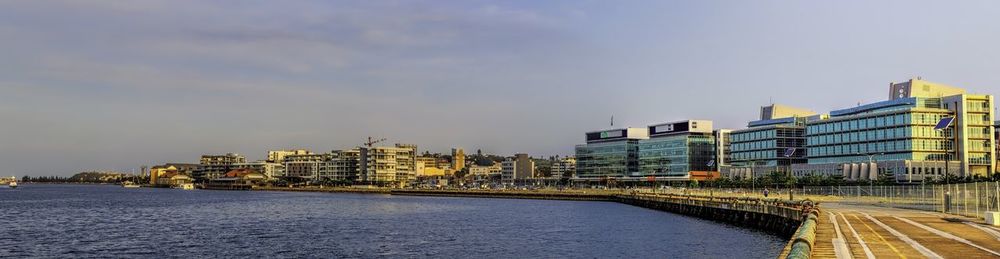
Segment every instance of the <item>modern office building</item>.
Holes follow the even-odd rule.
[[[726,167],[730,165],[732,160],[731,155],[731,136],[732,130],[726,129],[718,129],[713,132],[715,143],[715,160],[713,164],[714,171],[721,171],[720,168]]]
[[[901,183],[919,182],[949,174],[960,176],[990,176],[996,169],[995,132],[992,95],[966,94],[963,89],[912,78],[906,82],[889,84],[890,95],[888,100],[830,112],[828,116],[816,116],[806,123],[808,165],[796,165],[793,169],[795,176],[824,175],[838,175],[851,180],[876,180],[880,177],[889,178]],[[935,128],[944,118],[955,118],[952,122],[939,130]]]
[[[636,175],[640,172],[639,159],[639,140],[649,139],[648,128],[623,128],[617,129],[589,132],[585,133],[586,144],[575,146],[577,179],[583,181],[590,181],[611,178],[622,178],[632,175]]]
[[[217,178],[235,168],[233,165],[239,163],[245,163],[246,161],[244,156],[234,153],[230,153],[223,155],[202,155],[200,161],[200,168],[194,172],[193,178],[199,181],[205,181]]]
[[[452,160],[451,164],[451,168],[456,171],[460,171],[465,168],[465,157],[464,150],[461,148],[452,148],[451,152]]]
[[[716,156],[716,147],[712,121],[704,120],[688,120],[647,126],[649,139],[638,140],[639,172],[628,176],[641,181],[670,181],[705,180],[717,177],[717,172],[713,170]]]
[[[761,107],[760,120],[749,122],[746,129],[735,130],[731,132],[730,137],[731,166],[723,167],[723,174],[732,177],[739,177],[746,178],[752,175],[756,177],[773,172],[788,172],[791,164],[803,164],[807,162],[806,156],[805,123],[808,117],[816,117],[816,113],[808,110],[777,104]]]

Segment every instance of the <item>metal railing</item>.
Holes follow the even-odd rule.
[[[967,183],[936,185],[888,186],[839,186],[805,187],[795,192],[808,196],[834,196],[840,198],[840,202],[862,204],[940,212],[979,218],[983,218],[983,212],[990,211],[1000,211],[1000,182],[976,182],[974,183]]]
[[[774,187],[740,188],[690,188],[650,189],[638,190],[645,193],[663,193],[720,197],[754,197],[763,198],[763,190],[767,188],[769,192],[768,198],[788,199],[792,196],[795,200],[808,199],[824,202],[836,202],[940,212],[978,218],[982,218],[985,211],[1000,211],[1000,182],[976,182],[970,183],[932,185],[870,186],[818,186],[800,187],[792,189],[790,197],[788,188]]]

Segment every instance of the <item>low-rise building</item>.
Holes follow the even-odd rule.
[[[281,163],[277,163],[269,161],[254,161],[256,162],[241,163],[237,163],[233,165],[234,169],[250,169],[254,171],[262,174],[268,178],[268,180],[276,180],[285,177],[285,165]]]

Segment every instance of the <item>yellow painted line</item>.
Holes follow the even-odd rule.
[[[843,219],[851,231],[853,235],[858,241],[865,253],[868,259],[875,259],[874,255],[866,243],[853,227],[851,223],[847,220],[843,213],[838,213]]]
[[[871,227],[866,223],[861,218],[856,215],[851,215],[858,220],[867,228],[871,231],[884,243],[895,253],[901,258],[905,259],[908,258],[904,255],[897,249],[887,241],[884,237],[879,234]]]
[[[895,236],[912,247],[925,256],[929,258],[944,258],[910,238],[906,235],[898,231],[883,223],[877,219],[865,213],[862,213],[866,218],[875,223]]]

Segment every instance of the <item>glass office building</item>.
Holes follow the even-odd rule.
[[[622,178],[639,174],[639,141],[648,138],[648,131],[644,128],[627,128],[592,132],[586,133],[586,144],[576,146],[575,151],[577,162],[576,168],[578,178],[591,179]]]
[[[741,130],[733,131],[731,137],[731,146],[732,164],[737,165],[776,166],[786,166],[792,164],[805,163],[805,117],[790,117],[778,119],[758,121],[754,121],[749,124],[750,128]],[[788,157],[784,156],[791,148],[793,153]]]
[[[928,178],[939,177],[945,174],[989,176],[995,171],[995,130],[993,126],[993,96],[965,94],[965,90],[912,78],[904,83],[890,84],[890,96],[889,100],[829,112],[829,116],[808,120],[806,131],[808,164],[794,167],[795,176],[822,175],[841,175],[847,179],[876,179],[880,176],[894,178],[898,182],[918,182]],[[935,127],[943,118],[956,118],[947,128],[936,131]]]
[[[654,125],[648,127],[649,139],[639,140],[639,174],[634,176],[657,180],[689,180],[693,178],[701,180],[714,178],[713,170],[715,162],[715,139],[712,128],[712,122],[703,120],[684,121]]]

